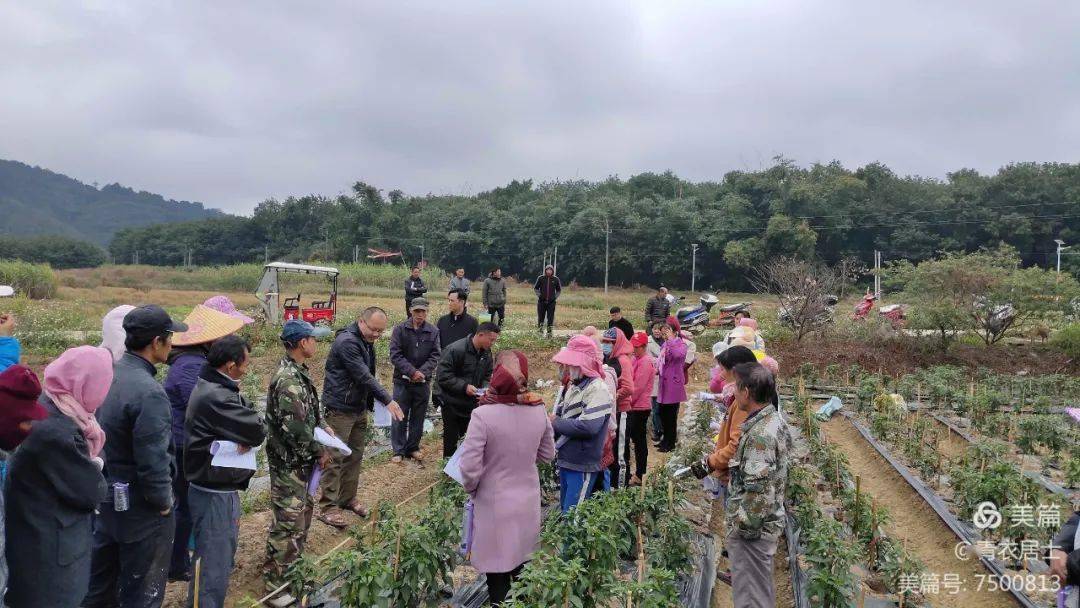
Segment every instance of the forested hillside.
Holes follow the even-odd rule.
[[[196,220],[224,215],[219,211],[205,208],[201,203],[169,200],[159,195],[131,189],[115,183],[99,188],[81,182],[61,174],[15,161],[0,160],[0,218],[0,235],[22,236],[39,235],[61,235],[104,245],[108,244],[117,229],[158,223]]]
[[[669,284],[689,286],[691,243],[698,243],[698,286],[745,287],[745,270],[774,255],[816,257],[832,264],[855,259],[869,265],[875,248],[887,259],[924,260],[941,251],[970,251],[1004,242],[1018,249],[1026,266],[1052,264],[1056,238],[1080,242],[1080,164],[1013,164],[990,176],[962,169],[941,180],[899,176],[880,163],[850,170],[835,162],[803,168],[781,158],[773,166],[760,172],[732,171],[719,182],[691,183],[671,173],[646,173],[623,179],[535,184],[527,179],[472,196],[406,196],[400,189],[386,193],[367,183],[356,182],[350,194],[333,199],[314,195],[260,203],[252,218],[229,218],[120,231],[110,246],[115,259],[127,261],[137,249],[142,263],[180,265],[189,246],[197,265],[261,260],[265,257],[286,260],[351,260],[355,247],[403,251],[406,262],[418,261],[422,246],[427,259],[444,267],[465,266],[473,277],[498,263],[509,273],[531,275],[540,271],[544,254],[558,246],[560,276],[594,286],[604,282],[605,236],[610,236],[610,279],[613,284]],[[1080,259],[1067,257],[1063,266],[1076,273]]]

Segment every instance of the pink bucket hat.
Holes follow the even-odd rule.
[[[239,312],[231,299],[224,295],[218,295],[207,299],[202,305],[241,320],[245,325],[254,323],[254,319]]]
[[[552,359],[553,362],[569,366],[580,367],[584,375],[595,378],[600,377],[602,373],[597,358],[598,349],[595,341],[587,335],[577,335],[570,338],[566,347],[562,348]]]

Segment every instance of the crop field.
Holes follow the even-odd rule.
[[[776,321],[776,300],[761,294],[723,293],[720,304],[751,301],[769,353],[780,361],[784,410],[796,441],[788,489],[788,535],[779,542],[774,575],[779,607],[862,606],[874,601],[915,606],[1017,606],[1017,592],[1038,607],[1052,606],[1051,584],[1031,552],[1052,537],[1051,515],[1068,518],[1080,488],[1080,432],[1061,412],[1080,403],[1080,380],[1062,355],[1031,339],[990,347],[962,339],[946,352],[935,351],[913,337],[849,319],[855,296],[842,300],[834,325],[801,343]],[[721,551],[724,511],[695,481],[672,475],[712,450],[713,424],[721,415],[711,400],[695,396],[707,387],[710,347],[724,332],[711,328],[696,337],[700,361],[691,368],[690,400],[682,410],[679,447],[670,454],[651,453],[646,486],[612,493],[590,503],[574,521],[551,516],[545,524],[540,551],[521,577],[521,599],[511,606],[733,606],[730,588],[714,576],[729,566]],[[360,499],[379,510],[344,533],[315,520],[304,559],[293,571],[289,589],[298,597],[331,598],[342,606],[467,606],[479,588],[477,573],[456,554],[463,494],[435,462],[390,464],[384,431],[377,429],[361,480]],[[33,299],[22,296],[3,301],[4,310],[16,315],[26,363],[38,371],[65,348],[100,341],[100,319],[118,304],[157,303],[179,318],[212,295],[227,294],[245,313],[260,317],[254,291],[262,268],[245,265],[217,268],[106,266],[26,278],[52,285]],[[506,325],[495,349],[521,349],[529,358],[533,380],[552,381],[556,370],[549,360],[570,334],[588,325],[606,327],[609,306],[619,305],[637,327],[649,289],[566,287],[557,307],[555,339],[537,335],[532,284],[511,282]],[[265,593],[261,578],[269,516],[264,457],[261,470],[244,498],[239,551],[229,593],[230,606],[254,606]],[[381,305],[395,324],[404,319],[401,266],[344,265],[340,279],[338,329],[351,321],[364,306]],[[255,401],[262,397],[281,354],[276,330],[260,321],[241,330],[253,347],[254,365],[241,387]],[[325,298],[330,284],[322,279],[284,277],[282,295],[300,293],[304,303]],[[976,530],[971,521],[989,500],[1007,517],[1025,517],[1024,525]],[[445,312],[445,273],[429,268],[423,275],[433,297],[432,322]],[[390,383],[386,339],[377,344],[380,380]],[[840,397],[844,408],[830,417],[817,417],[817,409],[831,396]],[[170,584],[166,606],[184,606],[186,584]],[[319,387],[328,346],[324,343],[310,369]],[[545,506],[558,502],[551,469],[545,473]],[[439,452],[439,422],[422,443],[427,453]],[[1001,553],[981,560],[975,548],[992,546]],[[1018,582],[1019,591],[1002,590],[999,580]],[[478,296],[469,311],[479,313]]]

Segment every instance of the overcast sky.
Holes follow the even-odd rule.
[[[1080,1],[846,1],[512,2],[202,1],[152,2],[12,0],[0,3],[0,157],[37,164],[88,182],[115,182],[243,214],[267,197],[340,193],[358,179],[411,194],[474,193],[517,179],[599,178],[670,169],[692,180],[719,180],[728,170],[764,168],[779,153],[804,164],[837,159],[852,168],[878,159],[900,172],[940,177],[962,166],[992,172],[1009,161],[1079,161],[1080,152]]]

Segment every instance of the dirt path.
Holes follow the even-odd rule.
[[[933,510],[888,462],[884,460],[845,418],[836,417],[824,425],[825,435],[845,453],[849,461],[852,474],[861,477],[862,489],[888,510],[892,518],[888,533],[899,540],[923,562],[926,574],[935,574],[943,578],[945,574],[957,574],[964,586],[958,594],[941,593],[928,595],[927,600],[933,607],[960,608],[977,606],[981,608],[1016,607],[1015,601],[1005,592],[978,591],[980,576],[990,574],[976,561],[962,561],[955,557],[955,546],[959,541]]]

